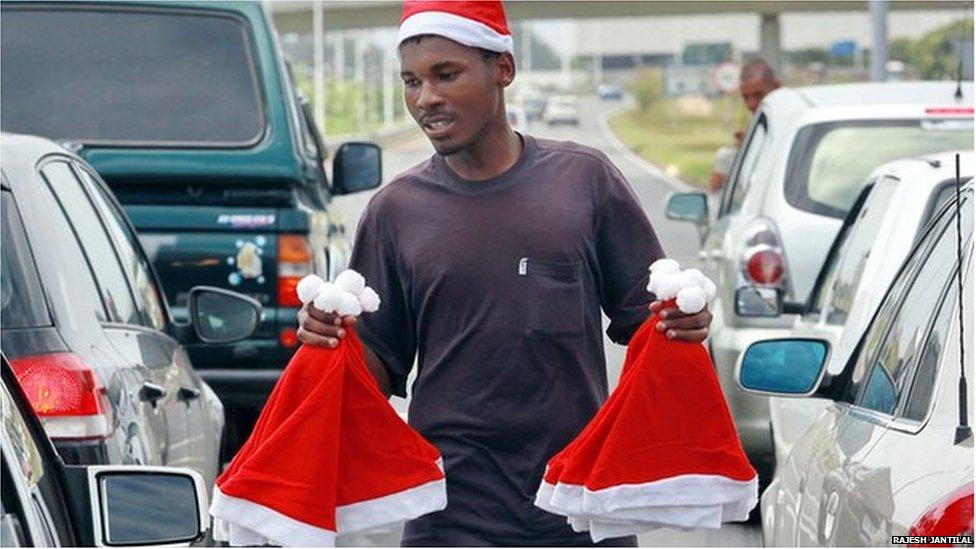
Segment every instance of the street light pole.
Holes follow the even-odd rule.
[[[872,23],[871,80],[880,82],[887,80],[886,64],[888,60],[888,18],[889,0],[870,0],[870,11]]]
[[[325,119],[325,93],[324,70],[324,59],[325,51],[323,26],[324,22],[322,0],[314,0],[313,5],[313,53],[314,57],[313,68],[314,114],[315,122],[319,128],[324,128]]]

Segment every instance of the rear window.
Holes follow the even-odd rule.
[[[0,287],[0,323],[3,329],[51,326],[51,321],[39,281],[39,277],[30,252],[22,223],[13,199],[9,192],[2,192],[2,214],[0,238]]]
[[[877,166],[893,160],[950,150],[971,150],[973,146],[972,122],[941,124],[933,121],[901,120],[897,121],[860,121],[825,123],[808,126],[800,131],[794,143],[789,162],[786,190],[786,196],[789,203],[796,208],[813,213],[842,219],[855,200],[870,174]]]
[[[103,7],[32,5],[4,6],[0,20],[0,92],[4,101],[0,122],[3,130],[87,143],[164,146],[244,147],[257,141],[264,133],[265,122],[248,29],[240,18],[210,12],[131,8],[108,4]]]

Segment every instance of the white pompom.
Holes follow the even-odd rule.
[[[358,316],[363,312],[358,298],[352,293],[343,291],[339,296],[339,303],[336,309],[336,313],[341,316]]]
[[[325,281],[313,273],[302,278],[298,283],[296,287],[296,292],[300,300],[303,304],[307,304],[315,299]]]
[[[650,265],[649,270],[653,273],[657,272],[666,273],[675,273],[680,271],[680,266],[677,261],[667,258],[663,258],[656,261]]]
[[[381,302],[380,298],[376,292],[370,287],[365,287],[358,297],[362,308],[363,312],[374,312],[378,310]]]
[[[698,286],[690,286],[682,289],[678,292],[676,300],[678,308],[684,313],[689,314],[699,313],[705,306],[706,302],[706,290]]]
[[[335,284],[341,289],[354,295],[358,295],[365,287],[365,280],[363,276],[354,270],[348,269],[338,275],[335,280]]]
[[[335,313],[339,307],[342,290],[336,284],[329,282],[324,282],[321,287],[318,294],[314,300],[314,306],[324,312],[329,313]]]
[[[693,278],[697,281],[698,285],[704,289],[706,294],[706,300],[709,302],[714,299],[717,289],[715,284],[705,275],[699,269],[689,269],[684,272],[694,277]]]
[[[675,298],[682,289],[697,285],[693,278],[681,271],[663,276],[658,287],[659,292],[656,295],[659,300],[669,300]]]
[[[652,272],[649,276],[649,281],[647,286],[647,290],[652,293],[656,295],[659,293],[662,283],[670,274],[657,271],[659,272]]]

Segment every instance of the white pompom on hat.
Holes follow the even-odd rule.
[[[509,28],[503,4],[500,0],[488,1],[477,0],[463,1],[431,0],[405,0],[398,31],[397,43],[400,44],[412,37],[424,35],[435,35],[444,37],[469,47],[475,47],[501,53],[514,52],[512,34]]]
[[[655,295],[656,299],[663,301],[676,299],[678,309],[687,314],[699,313],[714,297],[716,292],[716,285],[698,269],[681,270],[680,265],[672,259],[662,259],[653,263],[649,268],[650,272],[647,290]]]

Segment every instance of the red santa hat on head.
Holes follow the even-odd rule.
[[[455,1],[441,0],[405,0],[398,33],[398,44],[412,37],[423,35],[435,35],[444,37],[470,47],[475,47],[502,53],[513,51],[513,41],[502,2],[486,0]]]

